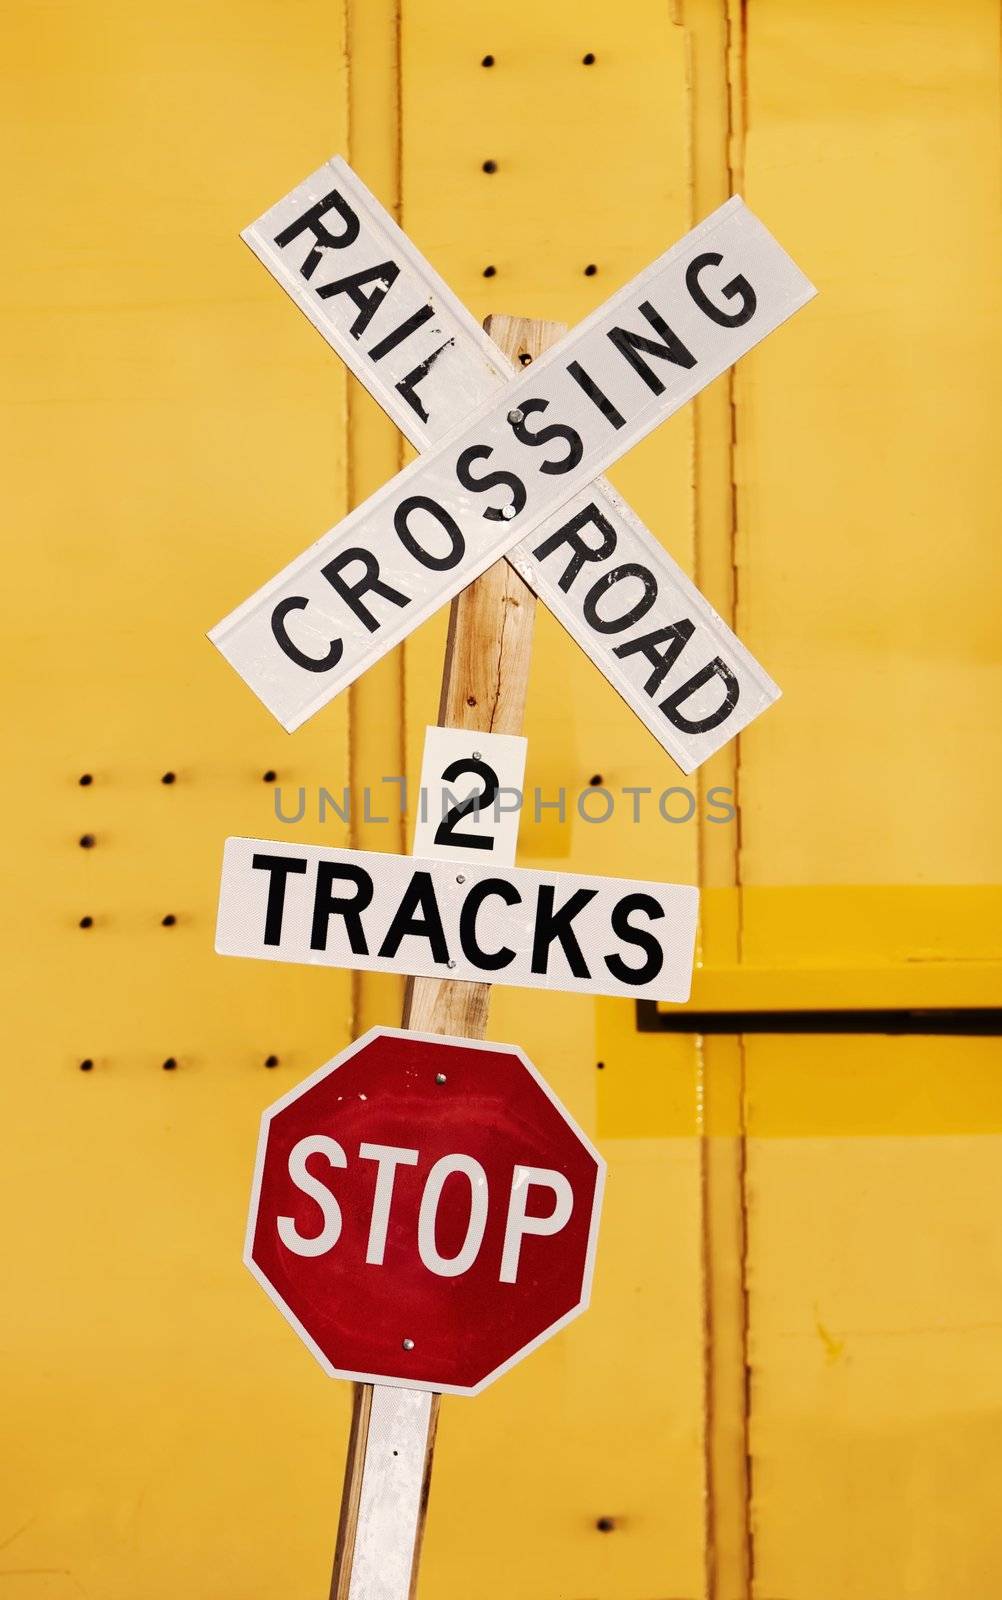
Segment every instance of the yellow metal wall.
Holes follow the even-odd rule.
[[[10,242],[3,264],[5,490],[11,511],[3,650],[10,677],[4,1119],[0,1593],[14,1600],[153,1600],[180,1593],[254,1600],[325,1593],[350,1395],[324,1378],[239,1264],[259,1109],[371,1022],[397,1020],[397,983],[217,959],[210,950],[220,846],[227,832],[278,833],[270,773],[288,797],[417,768],[424,724],[435,717],[443,619],[293,737],[285,736],[201,638],[205,629],[399,465],[396,434],[238,242],[237,230],[335,150],[343,150],[470,306],[575,321],[736,187],[821,287],[819,300],[620,465],[614,480],[784,685],[785,699],[698,779],[738,788],[739,825],[581,822],[523,821],[521,860],[704,883],[696,1007],[990,1005],[999,1001],[997,574],[992,514],[997,502],[998,17],[988,2],[607,0],[450,4],[443,0],[12,3],[3,94]],[[1001,1484],[1000,1058],[994,1040],[640,1034],[630,1005],[498,990],[490,1033],[524,1045],[611,1161],[594,1309],[481,1398],[443,1407],[422,1592],[454,1600],[698,1600],[989,1600],[1002,1586],[995,1506]],[[550,618],[540,615],[529,711],[529,788],[684,782]],[[408,837],[400,819],[352,825],[354,842],[397,849]],[[312,814],[300,836],[339,843],[349,830]]]

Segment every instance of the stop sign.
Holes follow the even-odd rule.
[[[245,1253],[246,1264],[331,1376],[455,1393],[476,1393],[587,1307],[606,1164],[516,1047],[376,1027],[263,1113]]]

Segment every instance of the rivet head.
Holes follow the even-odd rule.
[[[524,413],[521,409],[516,407],[507,414],[507,421],[514,426],[520,424],[524,419]]]
[[[450,959],[447,964],[450,969],[454,969],[456,965],[455,959]]]
[[[464,884],[466,880],[465,875],[459,874],[456,879],[457,884]]]
[[[502,508],[501,515],[504,520],[510,520],[514,518],[516,514],[515,508],[511,503]]]
[[[474,750],[472,753],[474,759],[481,759],[481,752],[478,750]]]
[[[406,1351],[410,1351],[415,1348],[413,1339],[407,1338],[402,1339],[402,1348]]]
[[[447,1082],[447,1077],[445,1073],[440,1072],[436,1074],[435,1080],[436,1084],[441,1085]]]

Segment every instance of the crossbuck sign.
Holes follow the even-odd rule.
[[[690,772],[778,697],[778,688],[620,497],[598,474],[814,296],[813,286],[739,198],[731,198],[521,374],[513,376],[506,360],[343,161],[334,158],[244,232],[249,245],[423,454],[212,630],[211,640],[287,730],[294,730],[494,562],[505,554],[684,771]]]

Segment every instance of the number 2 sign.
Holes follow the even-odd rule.
[[[442,857],[471,864],[514,866],[526,760],[527,739],[518,736],[480,733],[467,730],[432,726],[426,729],[419,799],[412,854],[424,858]]]

